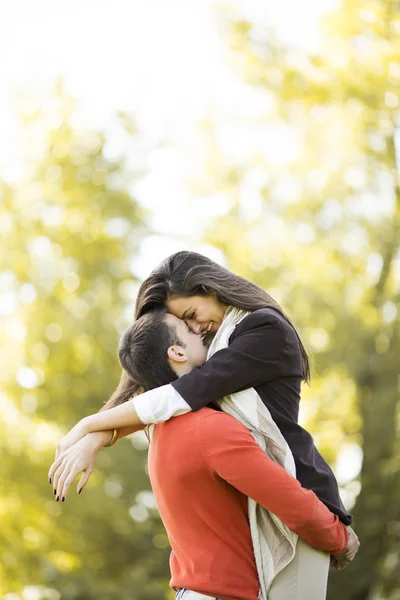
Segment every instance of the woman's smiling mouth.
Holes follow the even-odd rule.
[[[207,334],[211,332],[213,325],[213,321],[210,321],[208,325],[205,329],[203,329],[201,333],[201,336],[204,340],[204,338]]]

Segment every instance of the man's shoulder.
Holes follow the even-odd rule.
[[[232,416],[225,412],[221,410],[216,410],[210,407],[206,406],[195,412],[190,413],[200,421],[198,422],[203,422],[208,425],[215,424],[221,424],[228,422],[232,419],[236,420]]]
[[[209,407],[204,407],[197,411],[189,413],[191,416],[191,420],[195,419],[197,422],[200,429],[212,432],[221,432],[221,430],[235,430],[245,428],[244,425],[231,415],[221,410],[216,410]]]
[[[228,437],[231,435],[236,435],[238,431],[248,431],[246,427],[237,419],[231,415],[223,411],[212,410],[206,407],[201,409],[194,414],[198,417],[201,430],[212,436],[223,437]]]
[[[217,421],[222,423],[226,418],[226,417],[231,418],[228,414],[220,410],[217,410],[209,406],[207,406],[195,411],[191,411],[181,415],[173,417],[167,421],[155,424],[155,427],[159,428],[162,426],[173,425],[174,427],[187,428],[189,423],[193,426],[200,425],[205,420],[211,423],[218,416],[222,417],[222,420]]]
[[[178,436],[182,440],[184,439],[193,441],[202,439],[203,438],[212,441],[213,446],[217,440],[230,439],[243,429],[247,431],[244,425],[232,416],[225,412],[208,407],[204,407],[196,411],[192,411],[183,415],[174,417],[165,422],[154,425],[154,431],[158,430],[158,435],[167,436]]]
[[[205,412],[199,423],[199,441],[204,455],[209,461],[211,457],[218,461],[222,460],[229,455],[231,451],[248,449],[254,447],[258,447],[253,436],[247,427],[237,419],[228,413],[215,411],[207,414]]]

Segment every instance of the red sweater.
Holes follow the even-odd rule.
[[[257,444],[247,428],[230,415],[204,407],[197,412],[191,412],[155,426],[149,452],[149,474],[161,517],[167,531],[172,550],[170,561],[172,589],[181,587],[226,600],[258,600],[259,587],[247,514],[247,495],[282,520],[287,526],[315,548],[335,554],[342,552],[347,544],[347,531],[336,515],[332,514],[313,492],[302,488],[299,482],[268,457]]]

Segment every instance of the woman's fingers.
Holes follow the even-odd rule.
[[[60,465],[61,461],[61,456],[57,458],[56,458],[50,468],[48,474],[49,481],[50,483],[54,483],[54,475],[56,471]]]
[[[60,492],[60,498],[62,501],[62,498],[66,499],[70,489],[72,483],[78,474],[83,472],[82,476],[78,485],[78,491],[83,488],[86,484],[92,472],[93,468],[91,464],[84,463],[79,459],[74,462],[70,462],[65,468],[65,475],[62,482],[59,482]]]
[[[75,478],[82,470],[82,468],[78,461],[71,459],[65,459],[61,463],[61,464],[55,475],[54,485],[55,485],[54,489],[56,490],[55,497],[56,501],[65,501],[69,491],[71,485]]]
[[[66,471],[68,468],[69,461],[68,461],[67,457],[61,457],[60,460],[59,466],[54,474],[53,482],[53,486],[55,498],[61,499],[61,492],[64,481],[68,474]]]
[[[55,471],[52,467],[52,477],[55,499],[59,501],[65,501],[69,492],[72,483],[78,474],[84,472],[78,486],[78,492],[85,486],[93,470],[93,459],[83,459],[79,456],[73,455],[72,457],[68,452],[59,458],[54,465]]]
[[[349,562],[344,560],[339,560],[334,557],[331,556],[331,559],[330,566],[337,569],[338,570],[342,570],[348,566]]]
[[[82,476],[78,484],[77,488],[77,492],[78,494],[81,493],[82,490],[88,481],[92,472],[92,469],[90,468],[83,472]]]
[[[66,470],[64,481],[63,480],[62,485],[60,481],[60,486],[63,485],[60,489],[60,497],[61,501],[65,501],[67,497],[72,483],[81,470],[76,464]]]
[[[77,473],[73,469],[73,461],[67,460],[62,462],[60,475],[59,476],[56,489],[56,500],[62,500],[63,497],[65,497],[65,485],[67,480],[72,473],[74,479]]]
[[[63,453],[64,455],[64,449],[60,442],[57,446],[56,451],[55,458],[53,463],[50,468],[48,476],[49,478],[49,482],[53,482],[54,474],[54,473],[59,466],[62,459]]]
[[[59,441],[56,447],[55,461],[56,460],[64,453],[65,449],[63,443],[62,445],[62,441]]]
[[[345,557],[350,561],[352,561],[357,553],[360,546],[360,543],[358,537],[354,531],[351,527],[348,527],[348,531],[349,535],[348,545],[345,553]]]
[[[51,466],[48,475],[54,489],[55,499],[61,501],[65,501],[70,490],[71,485],[78,474],[83,473],[78,486],[78,492],[85,486],[93,470],[95,462],[96,455],[100,448],[97,437],[89,436],[84,436],[84,437],[74,444],[70,446],[59,443],[57,447],[58,452],[64,451],[55,460]]]
[[[61,463],[61,458],[59,458],[54,464],[52,468],[52,474],[51,478],[54,494],[55,495],[56,495],[57,487],[59,478],[61,473],[60,469]]]

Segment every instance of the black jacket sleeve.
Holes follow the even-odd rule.
[[[194,410],[198,410],[207,404],[235,392],[264,383],[283,376],[301,376],[302,369],[300,349],[295,331],[281,316],[271,309],[258,309],[243,319],[236,327],[230,338],[228,347],[217,352],[201,367],[194,368],[191,372],[171,383],[176,390]]]

